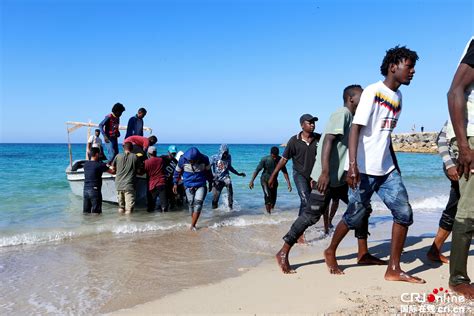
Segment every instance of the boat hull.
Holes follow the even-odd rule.
[[[69,165],[66,170],[66,176],[72,192],[73,194],[78,196],[83,197],[84,183],[84,170],[81,168],[73,171]],[[102,178],[102,195],[103,201],[109,203],[118,204],[117,197],[117,192],[115,186],[115,176],[108,173],[103,173]],[[141,207],[145,207],[147,200],[147,181],[146,177],[142,176],[137,176],[136,181],[136,206]],[[76,164],[77,162],[73,163]]]

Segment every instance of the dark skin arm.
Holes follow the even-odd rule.
[[[287,161],[288,160],[283,157],[282,157],[275,168],[275,169],[272,173],[268,182],[269,187],[272,188],[273,188],[273,184],[275,180],[278,175],[278,172],[286,165]]]
[[[245,176],[247,175],[244,173],[240,173],[236,170],[235,169],[231,164],[229,167],[229,171],[237,175],[238,176],[246,177]]]
[[[349,136],[349,171],[348,169],[346,180],[349,186],[353,189],[357,187],[360,181],[360,177],[358,168],[357,163],[357,157],[358,141],[361,129],[364,126],[356,124],[352,124]]]
[[[317,188],[320,193],[325,193],[328,188],[330,181],[329,173],[330,155],[334,143],[337,138],[337,136],[333,134],[326,134],[324,138],[322,146],[321,161],[322,169],[321,174],[317,182]]]
[[[284,177],[287,183],[288,191],[291,192],[292,190],[292,188],[288,173],[287,172],[283,172]]]
[[[466,101],[464,93],[468,86],[474,82],[474,68],[461,62],[454,76],[448,95],[448,106],[450,115],[459,149],[459,153],[457,170],[460,177],[463,175],[468,179],[472,170],[474,170],[474,150],[470,149],[467,139],[466,128]]]
[[[172,190],[174,194],[178,194],[178,184],[180,180],[183,173],[183,170],[179,171],[179,173],[176,169],[173,176],[174,180],[175,178],[175,184],[174,182]]]
[[[257,176],[259,172],[260,171],[255,171],[253,174],[251,179],[249,183],[249,188],[252,189],[254,188],[254,181]]]

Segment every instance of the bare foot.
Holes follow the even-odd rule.
[[[427,253],[427,258],[432,261],[435,262],[440,262],[446,264],[450,263],[449,262],[449,259],[445,256],[440,253],[436,249],[430,248],[430,249]]]
[[[388,268],[384,278],[388,281],[399,281],[413,283],[422,284],[426,283],[426,281],[420,278],[413,276],[410,275],[406,273],[401,270],[388,270]]]
[[[191,226],[190,229],[192,231],[197,231],[197,228],[195,226]]]
[[[330,273],[331,274],[341,275],[344,274],[344,273],[338,265],[337,260],[335,256],[335,252],[331,250],[327,249],[324,252],[325,261],[327,266]]]
[[[451,290],[452,290],[456,293],[463,296],[468,299],[474,299],[474,286],[469,284],[458,284],[460,285],[453,286],[451,285],[449,286]]]
[[[289,263],[288,257],[288,253],[284,252],[285,251],[280,250],[275,256],[278,264],[284,274],[289,274],[296,273],[296,271],[292,269]]]
[[[387,265],[388,263],[387,261],[380,259],[374,256],[369,253],[366,253],[359,258],[358,259],[357,264],[364,265]]]
[[[306,242],[305,237],[304,239],[304,234],[300,236],[297,241],[298,244],[305,244]]]

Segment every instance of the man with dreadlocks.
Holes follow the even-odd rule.
[[[399,167],[393,149],[391,139],[391,133],[396,126],[402,109],[402,95],[398,88],[402,85],[409,85],[415,73],[415,65],[418,58],[417,53],[405,47],[397,46],[387,51],[380,68],[381,72],[385,79],[369,86],[364,89],[352,123],[349,139],[349,155],[345,163],[347,174],[346,180],[349,186],[349,201],[347,209],[342,219],[337,226],[330,245],[324,252],[326,264],[331,274],[344,274],[336,261],[336,249],[350,229],[360,229],[371,211],[370,202],[372,196],[375,191],[391,212],[393,217],[392,236],[389,262],[385,275],[385,279],[391,281],[402,281],[414,283],[426,283],[422,279],[410,275],[402,270],[400,266],[400,258],[407,234],[408,228],[413,222],[413,212],[408,200],[407,191],[402,181]]]

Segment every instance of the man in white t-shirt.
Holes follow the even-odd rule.
[[[91,148],[99,148],[100,150],[99,160],[104,160],[106,159],[103,152],[102,145],[102,141],[100,137],[100,129],[96,129],[94,135],[91,135],[88,140],[87,147],[87,152],[89,161],[91,158],[90,156]]]
[[[335,231],[330,245],[324,252],[325,260],[330,272],[334,274],[344,274],[336,261],[336,249],[350,229],[360,228],[371,211],[370,200],[375,191],[392,213],[393,219],[390,259],[385,275],[385,280],[418,283],[426,283],[422,279],[412,276],[401,270],[400,259],[409,226],[413,223],[413,212],[408,200],[407,191],[402,181],[396,157],[393,151],[391,140],[391,133],[396,126],[402,109],[402,95],[398,89],[402,85],[409,85],[415,73],[415,65],[418,58],[417,53],[404,47],[397,46],[387,51],[380,69],[385,79],[365,88],[361,96],[359,104],[354,117],[349,137],[349,156],[346,160],[347,180],[349,187],[349,201],[347,209]]]

